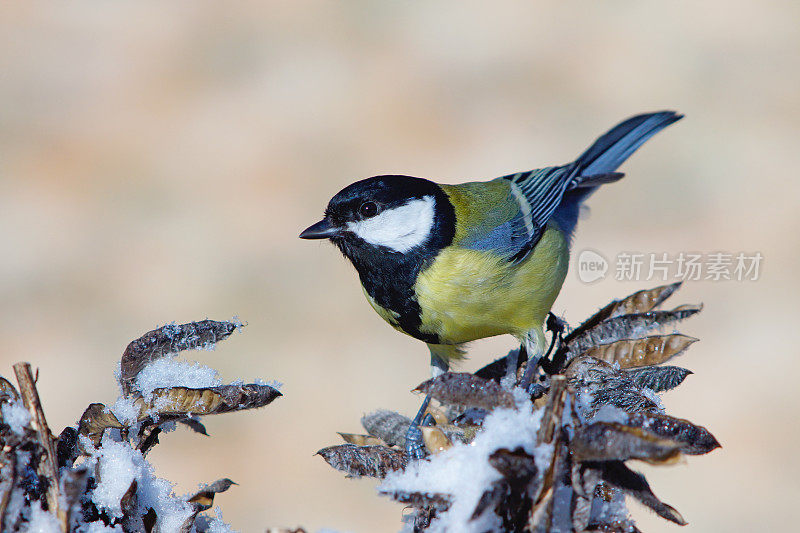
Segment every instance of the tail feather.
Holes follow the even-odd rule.
[[[571,239],[579,216],[581,205],[600,185],[621,179],[623,175],[615,171],[629,156],[651,137],[664,128],[684,117],[672,111],[662,111],[632,117],[622,122],[597,139],[572,165],[574,180],[561,199],[560,203],[551,217]]]
[[[637,115],[622,122],[597,139],[575,162],[577,169],[576,176],[587,176],[614,172],[629,156],[651,137],[664,128],[684,117],[672,111],[662,111],[660,112]]]

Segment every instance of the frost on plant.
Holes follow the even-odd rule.
[[[199,417],[266,406],[282,394],[276,388],[260,380],[247,384],[240,381],[224,386],[215,371],[207,366],[178,360],[174,354],[192,348],[210,348],[242,325],[238,321],[224,322],[206,320],[181,325],[170,324],[147,333],[129,344],[122,357],[119,378],[122,394],[110,408],[98,402],[88,405],[75,427],[67,427],[57,439],[51,434],[42,411],[30,365],[21,362],[14,367],[19,385],[19,391],[7,380],[0,378],[0,444],[0,531],[15,531],[103,533],[118,532],[224,532],[233,530],[222,520],[218,508],[213,517],[202,514],[213,507],[215,494],[228,490],[234,483],[226,478],[201,486],[195,494],[177,496],[170,481],[158,478],[146,458],[162,431],[178,422],[199,433],[207,434]]]
[[[720,446],[711,433],[703,427],[665,413],[658,394],[676,387],[692,372],[681,367],[661,365],[683,353],[696,339],[676,333],[657,335],[658,331],[700,312],[701,306],[682,306],[666,311],[657,308],[681,286],[673,284],[635,293],[609,305],[564,336],[559,319],[550,321],[555,348],[537,371],[528,373],[524,354],[514,352],[474,373],[446,373],[416,387],[439,403],[427,408],[433,422],[421,428],[428,458],[411,462],[404,451],[405,433],[412,420],[393,411],[378,410],[361,419],[366,435],[340,433],[346,444],[331,446],[318,452],[330,465],[351,477],[368,476],[382,479],[377,491],[413,509],[405,518],[405,531],[519,531],[523,532],[638,531],[627,510],[627,500],[636,500],[667,520],[683,525],[687,523],[677,510],[658,499],[642,474],[632,471],[629,461],[638,460],[658,465],[672,464],[683,455],[705,454]],[[513,360],[519,361],[514,374]]]

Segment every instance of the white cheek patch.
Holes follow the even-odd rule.
[[[398,207],[386,210],[371,218],[347,224],[347,229],[370,244],[383,246],[402,253],[406,252],[422,244],[427,240],[434,223],[435,201],[432,196],[426,196],[420,199],[414,199]]]

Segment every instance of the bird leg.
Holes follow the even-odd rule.
[[[529,361],[528,365],[519,385],[523,389],[533,396],[539,397],[546,391],[547,387],[538,383],[532,383],[535,374],[539,367],[547,374],[553,374],[559,365],[555,360],[563,343],[563,335],[566,325],[564,321],[551,312],[548,316],[546,323],[547,330],[551,332],[551,341],[546,352],[536,362],[539,364],[533,364]],[[559,348],[555,350],[554,360],[549,359],[557,343]]]
[[[424,445],[422,432],[419,426],[433,426],[435,422],[432,416],[426,412],[431,399],[430,394],[427,394],[420,408],[411,423],[406,433],[405,449],[408,455],[409,459],[417,460],[424,458],[427,454]],[[447,371],[449,367],[447,361],[431,353],[431,373],[433,380]]]
[[[553,374],[557,372],[563,364],[563,360],[559,360],[561,355],[563,359],[563,337],[568,324],[563,320],[551,312],[548,316],[546,324],[547,330],[552,333],[551,342],[545,355],[540,363],[543,370],[548,374]],[[553,351],[557,343],[558,347]],[[550,358],[552,352],[552,360]]]

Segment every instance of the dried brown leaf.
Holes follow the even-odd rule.
[[[631,496],[664,518],[680,525],[686,525],[687,523],[677,510],[663,502],[655,496],[645,478],[640,474],[631,470],[620,461],[599,462],[602,479],[608,484],[621,490],[627,495]]]
[[[717,440],[706,428],[694,424],[686,420],[664,414],[650,413],[635,413],[628,416],[628,425],[641,428],[661,438],[669,439],[679,444],[681,453],[692,455],[699,455],[707,453],[721,446]]]
[[[508,372],[510,363],[509,358],[516,360],[518,369],[523,362],[527,361],[527,356],[524,352],[520,358],[520,349],[513,349],[505,356],[497,359],[486,365],[474,373],[474,375],[480,378],[493,380],[499,382]]]
[[[692,374],[691,370],[675,366],[655,366],[651,367],[645,367],[628,370],[626,373],[640,387],[647,388],[656,392],[662,392],[673,389],[681,384],[687,376]]]
[[[598,422],[577,428],[574,436],[569,445],[574,459],[578,461],[623,461],[631,459],[639,459],[658,464],[670,462],[678,458],[680,451],[680,444],[670,439],[665,439],[638,427],[632,427],[613,422]]]
[[[596,345],[584,351],[581,355],[590,356],[611,363],[618,363],[624,369],[658,365],[682,353],[698,339],[680,334],[650,336],[638,339],[625,339],[610,343]]]
[[[169,324],[145,334],[128,345],[122,356],[120,381],[123,391],[127,396],[132,390],[135,379],[138,374],[147,364],[164,356],[186,350],[199,348],[210,347],[231,335],[242,324],[232,321],[220,321],[205,320],[181,325]]]
[[[578,335],[571,334],[566,342],[570,353],[575,354],[580,354],[597,345],[610,343],[625,339],[640,338],[652,331],[685,319],[699,312],[703,306],[684,305],[669,311],[651,311],[643,313],[624,315],[607,319],[582,332]]]
[[[448,372],[421,384],[414,390],[429,394],[433,398],[444,404],[455,405],[467,407],[477,407],[489,410],[500,407],[509,408],[514,407],[514,399],[512,393],[501,387],[496,381],[484,379],[468,373],[452,373]]]
[[[407,464],[407,457],[405,451],[383,446],[358,446],[351,443],[323,448],[317,452],[332,467],[345,473],[350,477],[360,477],[365,476],[383,479],[389,471],[404,470]]]
[[[353,444],[359,446],[383,445],[387,444],[383,440],[377,437],[370,435],[366,435],[346,433],[338,432],[338,433],[343,439],[346,443]]]
[[[389,446],[405,447],[405,435],[412,421],[411,419],[393,411],[387,410],[378,410],[367,414],[361,418],[361,423],[364,428],[369,434],[382,440]]]
[[[681,287],[682,281],[670,284],[664,285],[636,292],[623,299],[616,304],[611,314],[611,317],[619,316],[629,314],[642,313],[650,311],[661,305],[664,301],[677,291]]]
[[[229,412],[263,407],[282,395],[279,391],[268,385],[256,384],[239,384],[197,389],[181,387],[177,387],[154,390],[148,407],[145,411],[166,417],[194,415],[199,416],[225,413]]]
[[[657,404],[645,394],[643,390],[623,371],[617,369],[607,363],[588,356],[583,356],[572,360],[566,370],[565,374],[569,381],[570,388],[576,393],[588,394],[591,398],[590,410],[587,414],[592,415],[605,404],[617,407],[627,412],[660,412]]]
[[[534,457],[528,453],[523,448],[519,447],[513,450],[502,448],[495,451],[489,456],[489,463],[495,469],[513,486],[526,486],[537,473],[537,469]]]
[[[214,496],[219,493],[227,491],[231,486],[237,484],[228,478],[221,478],[207,485],[199,490],[188,499],[187,501],[196,505],[198,510],[201,511],[211,508],[213,506]]]
[[[196,433],[206,436],[208,436],[207,430],[204,425],[198,419],[192,418],[185,418],[177,421],[186,426]]]
[[[645,313],[654,309],[680,288],[681,282],[660,286],[655,288],[636,292],[621,300],[614,300],[605,306],[565,337],[565,340],[568,344],[602,322],[611,318],[627,314]]]
[[[125,427],[107,407],[101,403],[92,403],[87,408],[81,417],[78,430],[80,434],[89,437],[95,446],[99,446],[104,431],[109,428],[115,428],[120,429]]]

